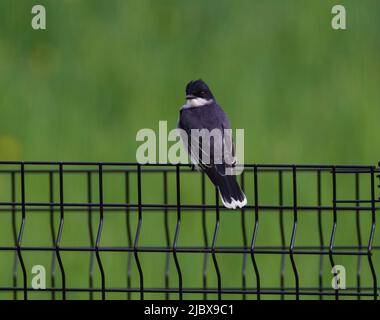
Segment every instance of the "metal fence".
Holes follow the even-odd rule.
[[[0,236],[0,293],[9,295],[4,298],[27,299],[37,291],[32,287],[29,257],[38,252],[49,255],[51,262],[47,271],[47,287],[38,291],[50,299],[66,299],[69,293],[82,293],[86,299],[109,298],[109,294],[120,294],[122,298],[143,298],[148,294],[166,299],[200,298],[207,299],[237,298],[241,299],[360,298],[377,299],[378,291],[377,276],[380,245],[376,241],[376,214],[379,209],[379,168],[375,166],[300,165],[245,165],[245,172],[238,178],[248,198],[248,205],[240,210],[230,211],[219,204],[219,196],[203,173],[192,171],[187,165],[142,165],[133,163],[23,162],[1,161],[0,169]],[[112,246],[103,245],[102,240],[105,217],[114,213],[122,214],[125,219],[125,242]],[[330,269],[340,263],[342,257],[354,258],[355,272],[348,275],[347,288],[332,289]],[[126,256],[126,263],[122,267],[124,280],[114,287],[107,282],[112,272],[105,267],[104,257],[106,253]],[[140,235],[152,213],[161,217],[161,223],[156,225],[155,232],[163,234],[165,244],[141,245]],[[241,245],[219,245],[220,225],[228,214],[228,219],[239,224],[234,233]],[[147,276],[143,256],[161,254],[165,261],[161,270],[157,267],[154,276],[163,282],[153,281]],[[88,258],[86,272],[76,271],[78,267],[69,267],[62,255],[69,252],[75,252]],[[192,228],[197,235],[201,235],[203,246],[181,246],[178,238],[186,228]],[[77,234],[85,234],[89,245],[64,245],[61,240],[66,231],[75,229]],[[49,218],[48,231],[28,223],[36,214]],[[234,255],[236,262],[227,274],[222,272],[222,255]],[[201,259],[195,260],[193,267],[198,266],[201,272],[192,272],[192,266],[182,261],[183,256],[193,254],[201,255]],[[86,201],[75,202],[66,199],[67,193],[75,193],[81,188],[86,195]],[[36,234],[49,232],[50,245],[36,245],[33,240]],[[104,195],[108,188],[123,194],[122,200],[112,202],[105,199]],[[88,224],[66,225],[73,215],[84,216]],[[303,228],[299,222],[306,216],[313,219],[306,229],[306,236],[299,235]],[[122,184],[115,186],[104,182],[110,174],[122,179]],[[196,216],[200,223],[188,225],[182,221],[187,214]],[[259,261],[262,256],[279,258],[278,266]],[[68,279],[85,279],[86,286],[68,285]],[[160,199],[149,203],[147,192],[160,194]],[[260,224],[270,214],[271,231]],[[307,244],[308,233],[316,233],[316,243]],[[234,287],[224,285],[234,276],[240,280]],[[69,176],[79,176],[83,184],[68,182]],[[191,186],[200,196],[189,195],[190,174],[193,178]],[[32,201],[31,192],[40,195],[43,200]],[[336,236],[343,234],[343,239],[337,245]],[[10,260],[12,270],[4,271]],[[304,286],[303,279],[310,279],[309,285]],[[145,179],[146,175],[155,176],[154,180]],[[310,272],[310,258],[315,266]],[[25,232],[29,232],[29,241],[25,240]],[[273,236],[280,241],[273,245]],[[169,219],[174,216],[174,225]],[[134,264],[137,272],[131,271]],[[270,175],[270,179],[264,180],[266,175]],[[270,287],[266,283],[277,283]]]

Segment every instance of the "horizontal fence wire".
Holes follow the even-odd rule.
[[[248,204],[242,209],[230,210],[220,204],[218,190],[213,187],[205,174],[192,170],[188,165],[148,164],[113,162],[66,162],[0,161],[0,275],[0,296],[6,299],[30,299],[43,297],[49,299],[150,299],[227,299],[233,297],[241,299],[298,299],[304,298],[325,299],[362,298],[378,299],[377,272],[380,266],[378,259],[380,243],[376,236],[376,216],[380,207],[380,170],[377,166],[267,164],[247,164],[238,180],[248,199]],[[46,287],[34,288],[36,273],[31,269],[40,256],[46,268]],[[111,221],[122,215],[122,224],[112,222],[112,226],[123,230],[124,240],[117,243],[107,244],[113,237],[106,231]],[[47,229],[36,227],[36,222],[42,222],[46,215],[48,222]],[[68,254],[76,254],[84,263],[68,258]],[[38,243],[45,231],[48,236],[43,244]],[[344,272],[337,270],[340,265],[349,267]],[[225,256],[234,257],[233,263],[226,261]],[[87,243],[76,242],[83,236]],[[73,223],[78,218],[84,218],[83,222]],[[316,234],[311,241],[307,233]],[[119,258],[125,258],[121,269]],[[116,200],[116,193],[122,196]],[[160,236],[163,240],[154,242]]]

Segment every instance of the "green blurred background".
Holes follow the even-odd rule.
[[[189,80],[202,78],[209,84],[218,100],[230,117],[233,127],[245,129],[245,163],[376,164],[380,158],[378,144],[380,109],[380,59],[380,1],[340,1],[347,9],[347,31],[336,31],[331,28],[331,9],[335,1],[272,0],[268,1],[186,0],[39,1],[47,10],[47,30],[35,31],[31,27],[33,1],[1,0],[0,8],[0,160],[135,161],[137,131],[142,128],[158,129],[158,120],[167,120],[169,129],[176,127],[179,107],[184,103],[184,87]],[[68,287],[88,286],[88,253],[63,253]],[[24,245],[51,245],[48,215],[36,213],[27,216]],[[62,245],[88,245],[87,215],[73,212],[65,220]],[[103,253],[108,287],[125,287],[127,254]],[[124,213],[108,214],[107,210],[101,245],[126,246]],[[141,254],[146,287],[164,286],[165,254]],[[165,239],[162,214],[145,213],[140,245],[165,245]],[[240,215],[223,211],[218,245],[237,246],[242,244]],[[179,254],[185,286],[198,287],[202,285],[202,254]],[[200,214],[184,214],[178,246],[203,245]],[[241,255],[219,255],[223,287],[241,287]],[[279,245],[278,212],[262,214],[258,245]],[[258,258],[263,287],[279,287],[279,256],[262,255]],[[316,287],[318,279],[318,256],[297,256],[302,287]],[[315,216],[301,213],[296,245],[319,245]],[[65,179],[66,202],[86,202],[85,176],[73,177]],[[353,215],[342,215],[338,229],[337,245],[356,245],[355,219]],[[27,177],[27,200],[36,202],[48,200],[47,177]],[[162,180],[160,176],[146,175],[143,180],[144,201],[162,203]],[[0,251],[0,287],[12,286],[13,252]],[[194,174],[182,182],[182,198],[185,203],[199,202],[199,174]],[[106,201],[123,201],[123,176],[113,176],[106,183]],[[0,239],[2,246],[13,245],[10,214],[1,214]],[[273,189],[278,177],[269,175],[263,180],[262,202],[271,203],[278,199]],[[43,264],[50,268],[51,252],[25,252],[29,272],[33,264]],[[315,201],[315,178],[306,178],[300,189],[300,201]],[[348,286],[355,286],[356,257],[339,257],[338,262],[347,266]],[[10,201],[9,177],[0,174],[0,201]],[[343,183],[339,192],[342,198],[353,197],[353,180],[351,176]],[[363,258],[363,286],[372,286],[367,260]],[[286,286],[295,286],[290,264],[287,257]],[[368,215],[363,215],[363,239],[367,241],[369,229]],[[291,211],[286,215],[287,244],[291,233],[292,215]],[[330,182],[327,176],[324,201],[331,205]],[[252,268],[249,261],[248,287],[256,287]],[[215,273],[210,259],[209,286],[215,287]],[[328,242],[332,217],[327,214],[324,225]],[[247,210],[248,239],[252,234],[252,212]],[[170,180],[170,202],[175,203],[174,175]],[[331,275],[326,257],[325,286],[330,287]],[[172,264],[170,286],[177,287],[176,272]],[[132,285],[138,287],[138,274],[133,264]],[[68,298],[88,298],[86,293],[69,293]],[[210,213],[208,221],[210,237],[213,231],[214,217]],[[132,199],[136,199],[135,177],[132,173]],[[213,188],[208,184],[208,201],[213,201]],[[171,217],[171,234],[174,235],[175,219],[175,213]],[[125,298],[125,294],[107,294],[108,298]],[[163,294],[147,294],[146,298],[164,298]],[[99,274],[95,265],[95,285],[99,287]],[[47,294],[37,293],[30,297],[47,298]],[[1,298],[11,298],[12,294],[1,292]],[[185,295],[185,298],[201,298],[201,295]],[[136,216],[132,215],[132,227],[136,227]],[[368,190],[362,197],[368,200]],[[18,270],[19,284],[22,278]]]

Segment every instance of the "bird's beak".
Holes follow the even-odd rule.
[[[195,99],[197,97],[191,94],[188,95],[186,95],[186,99],[189,100]]]

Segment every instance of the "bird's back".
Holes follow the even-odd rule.
[[[213,102],[209,104],[201,107],[182,108],[180,112],[179,127],[187,131],[194,129],[206,129],[210,130],[217,129],[229,129],[230,127],[228,119],[225,113],[221,107],[217,103]]]

